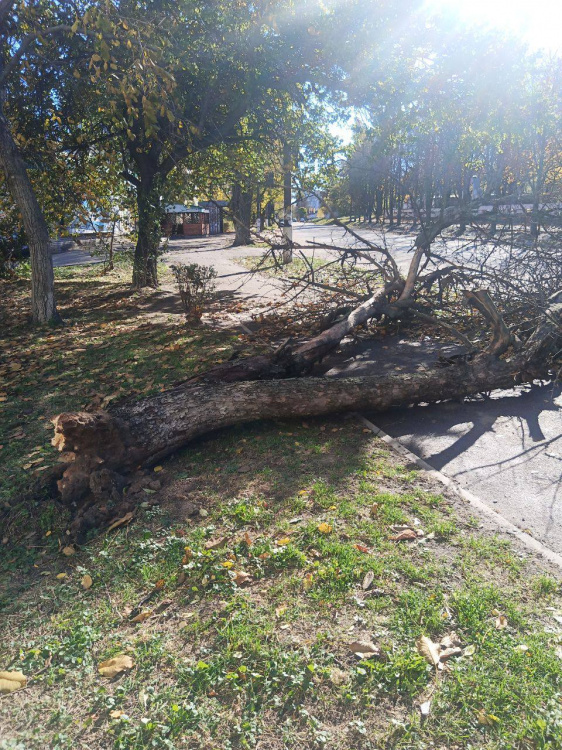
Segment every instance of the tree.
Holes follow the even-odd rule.
[[[88,72],[81,70],[79,74],[91,77],[98,93],[98,107],[106,117],[100,132],[112,137],[121,150],[126,178],[136,187],[138,208],[138,235],[132,280],[135,286],[157,285],[156,261],[160,239],[161,202],[166,180],[171,171],[212,146],[239,142],[247,137],[238,126],[250,111],[255,122],[271,120],[277,108],[277,91],[302,90],[312,70],[317,53],[297,11],[289,1],[273,3],[277,16],[289,15],[291,21],[286,30],[276,28],[271,2],[219,2],[182,0],[178,3],[139,8],[132,2],[107,3],[103,9],[91,9],[81,18],[77,33],[96,30],[97,34]],[[300,40],[300,56],[295,54],[295,42]]]
[[[31,6],[11,0],[1,0],[0,5],[0,165],[10,192],[21,215],[30,249],[32,300],[32,318],[35,323],[56,322],[60,320],[56,307],[54,289],[54,277],[49,246],[49,230],[29,177],[25,161],[13,135],[7,112],[11,90],[18,88],[25,79],[24,67],[31,67],[31,60],[41,58],[46,69],[45,76],[49,73],[48,56],[59,58],[58,54],[53,52],[53,39],[57,38],[66,30],[67,10],[64,4],[53,6],[46,4]]]

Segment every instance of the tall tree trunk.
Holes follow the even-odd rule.
[[[160,243],[162,233],[161,224],[162,213],[160,203],[160,194],[162,186],[162,180],[159,175],[150,174],[141,178],[137,185],[138,231],[134,257],[132,283],[135,288],[152,287],[157,287],[158,283],[157,270],[157,262]]]
[[[31,272],[31,298],[32,318],[34,323],[61,322],[56,308],[54,288],[54,278],[48,228],[28,175],[24,161],[12,136],[8,121],[0,108],[0,164],[13,199],[21,214],[30,250]]]
[[[232,189],[231,208],[235,226],[235,238],[233,246],[242,246],[250,244],[252,240],[250,228],[251,221],[252,201],[252,191],[247,184],[243,186],[240,182],[236,182]]]

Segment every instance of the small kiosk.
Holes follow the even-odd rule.
[[[174,204],[165,207],[165,217],[162,224],[162,228],[165,235],[169,237],[183,236],[194,237],[207,236],[209,233],[209,211],[198,206],[187,207],[180,204]]]

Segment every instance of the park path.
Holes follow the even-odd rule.
[[[495,392],[489,399],[477,399],[408,408],[397,408],[382,414],[365,415],[372,421],[434,467],[477,495],[491,508],[556,552],[562,553],[562,387],[548,383]],[[263,248],[248,247],[230,248],[231,237],[219,237],[172,241],[164,258],[166,263],[191,262],[214,266],[218,273],[217,290],[228,298],[255,307],[282,300],[283,290],[280,282],[265,275],[248,273],[239,263],[241,257],[262,256]],[[365,343],[345,347],[328,362],[326,376],[331,377],[362,375],[398,367],[426,364],[436,357],[438,347],[427,343],[397,340]],[[341,230],[315,225],[295,226],[294,240],[303,245],[312,240],[340,245],[351,240],[343,238]],[[409,261],[412,236],[395,234],[386,238],[400,266],[405,269]],[[174,290],[170,286],[156,293],[168,298],[176,311],[178,306]],[[248,311],[233,316],[243,323],[250,323]],[[377,232],[368,233],[368,239],[377,240]],[[316,254],[330,253],[316,250]]]

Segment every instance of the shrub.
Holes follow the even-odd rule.
[[[197,321],[201,319],[205,306],[209,301],[214,291],[217,274],[213,267],[201,266],[197,264],[179,264],[171,266],[175,277],[187,320]]]

